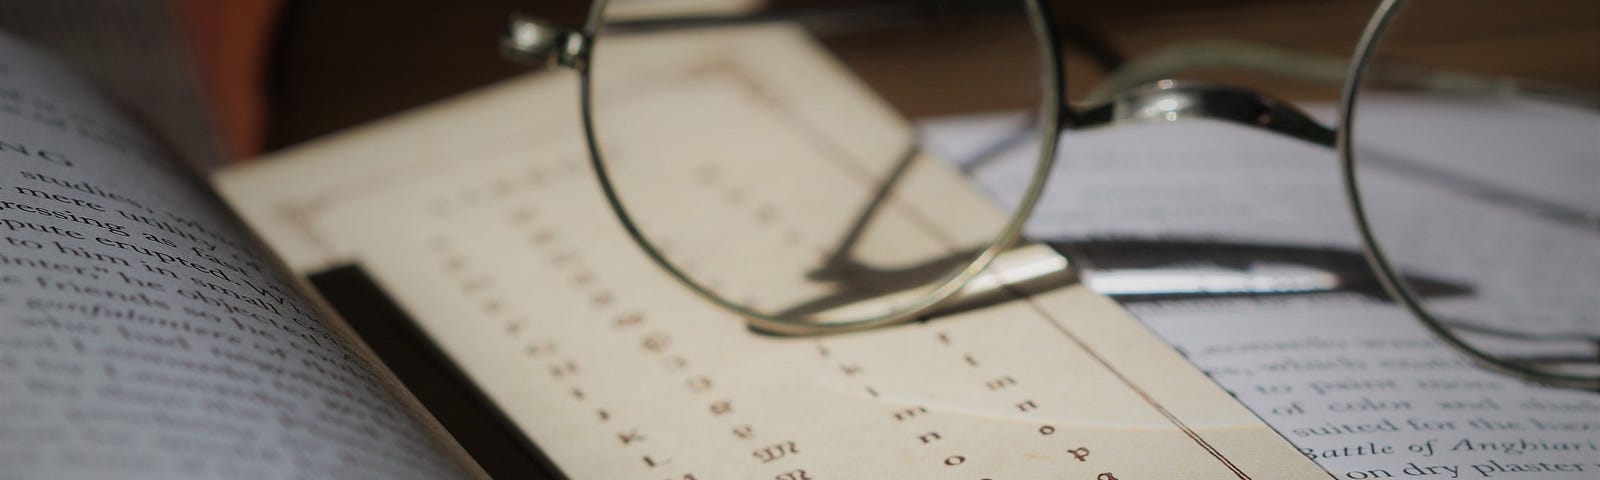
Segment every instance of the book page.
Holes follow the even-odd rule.
[[[121,478],[136,479],[233,478],[474,478],[455,446],[343,331],[326,323],[327,318],[198,178],[164,155],[159,145],[66,69],[0,33],[0,305],[0,478]]]
[[[1222,297],[1176,301],[1123,299],[1131,312],[1316,461],[1343,478],[1472,478],[1589,479],[1600,474],[1600,394],[1535,386],[1484,370],[1425,331],[1416,319],[1387,301],[1377,285],[1368,280],[1358,285],[1331,283],[1348,291],[1298,296]],[[1199,120],[1068,133],[1063,136],[1062,166],[1052,173],[1050,188],[1028,228],[1033,238],[1071,244],[1109,239],[1127,244],[1155,245],[1166,242],[1198,253],[1169,266],[1200,278],[1212,272],[1263,273],[1259,265],[1285,263],[1296,251],[1312,261],[1299,268],[1306,274],[1370,277],[1359,254],[1360,242],[1341,190],[1338,160],[1334,150],[1254,129],[1215,121]],[[1471,111],[1468,105],[1415,105],[1373,101],[1362,108],[1391,116],[1398,125],[1485,121],[1491,115],[1521,115],[1522,129],[1590,132],[1600,119],[1543,117],[1513,110]],[[1526,259],[1494,238],[1441,246],[1422,273],[1453,286],[1503,280],[1463,275],[1463,265],[1512,262]],[[1005,115],[955,118],[925,126],[928,133],[958,163],[1006,137],[1018,117]],[[1596,206],[1600,176],[1592,151],[1562,152],[1575,164],[1519,189],[1575,205]],[[972,168],[974,179],[993,192],[1021,188],[1033,157],[1030,145],[1018,144]],[[1408,185],[1416,208],[1448,221],[1471,199],[1449,185],[1420,182]],[[1117,277],[1119,265],[1152,263],[1139,257],[1159,253],[1134,247],[1121,251],[1087,252],[1080,264],[1104,264],[1084,274],[1088,279]],[[1376,145],[1394,152],[1444,152],[1419,158],[1449,158],[1465,146],[1429,140],[1419,131],[1409,144]],[[1523,219],[1511,223],[1519,233],[1570,234],[1559,225]],[[1525,162],[1497,162],[1464,169],[1501,181],[1529,176],[1495,175],[1495,169],[1521,168]],[[1551,271],[1595,271],[1577,257],[1562,265],[1543,265]],[[1575,341],[1591,359],[1595,344]],[[1548,149],[1572,145],[1548,141],[1538,146]],[[1349,265],[1329,265],[1320,259],[1333,258]],[[1568,301],[1599,301],[1593,294]],[[1535,275],[1520,281],[1548,281]]]
[[[1316,461],[1344,478],[1589,479],[1600,474],[1600,394],[1535,387],[1483,369],[1436,339],[1404,311],[1366,296],[1352,296],[1288,297],[1272,300],[1172,301],[1129,305],[1131,311]]]
[[[223,132],[208,101],[195,53],[186,42],[187,36],[171,2],[102,2],[69,0],[46,2],[0,2],[0,30],[25,40],[34,48],[70,65],[99,89],[138,112],[142,121],[155,126],[183,162],[198,169],[211,169],[226,163],[228,153],[220,140]]]
[[[701,299],[649,262],[611,215],[593,178],[577,120],[574,77],[561,73],[531,77],[220,176],[221,190],[302,269],[354,261],[375,277],[437,343],[566,474],[578,478],[771,478],[789,480],[839,478],[1327,478],[1324,473],[1106,298],[1078,286],[932,321],[854,334],[811,338],[769,336],[750,331],[741,319]],[[788,72],[838,72],[798,30],[772,26],[699,32],[670,42],[607,38],[610,55],[623,51],[696,73],[697,85],[714,84],[718,75],[735,75],[760,89],[670,89],[674,72],[657,70],[637,81],[663,96],[688,95],[707,111],[741,111],[751,130],[726,132],[730,140],[762,141],[750,132],[796,136],[772,140],[805,146],[830,129],[771,128],[797,117],[770,105],[855,104],[863,110],[845,136],[902,137],[904,126],[848,76],[811,74],[802,82]],[[924,160],[899,189],[907,198],[976,196],[952,171]],[[644,94],[606,107],[608,116],[654,107],[660,99]],[[989,225],[998,212],[948,211],[954,224]],[[970,232],[906,231],[905,242],[924,243],[932,236],[959,238]]]

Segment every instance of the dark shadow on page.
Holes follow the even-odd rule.
[[[442,425],[493,478],[503,479],[563,480],[567,478],[549,459],[432,341],[393,299],[357,265],[343,265],[310,275],[311,282],[333,307]]]
[[[859,261],[856,257],[856,247],[880,213],[884,210],[894,191],[909,169],[921,156],[922,148],[914,141],[901,153],[891,169],[878,182],[873,194],[861,208],[845,233],[831,250],[822,264],[807,273],[807,280],[830,283],[832,288],[827,294],[797,302],[778,311],[777,316],[806,316],[886,294],[932,284],[971,263],[982,249],[978,248],[954,252],[912,265],[888,268],[878,267]]]
[[[1337,281],[1323,288],[1273,290],[1126,292],[1100,291],[1122,303],[1135,303],[1207,298],[1231,298],[1261,296],[1335,294],[1355,293],[1383,302],[1392,301],[1368,266],[1361,252],[1350,249],[1215,241],[1209,240],[1109,238],[1049,243],[1052,248],[1066,257],[1079,272],[1118,272],[1160,271],[1162,275],[1174,275],[1190,268],[1197,277],[1224,270],[1245,273],[1262,266],[1290,266],[1304,268],[1317,275],[1335,277]],[[915,265],[892,269],[878,269],[855,263],[849,275],[834,279],[835,287],[830,293],[804,301],[781,312],[786,315],[800,315],[821,312],[895,291],[894,286],[925,284],[967,261],[975,254],[976,250],[965,250]],[[1406,277],[1413,290],[1425,297],[1470,296],[1474,291],[1468,284],[1409,273]],[[751,328],[755,334],[774,335]]]
[[[1386,302],[1390,299],[1360,251],[1349,249],[1219,241],[1207,239],[1163,239],[1159,240],[1108,237],[1102,238],[1048,243],[1081,271],[1113,271],[1117,272],[1159,269],[1227,270],[1245,272],[1255,267],[1270,265],[1305,267],[1338,278],[1336,287],[1320,291],[1267,291],[1209,292],[1127,295],[1105,292],[1123,302],[1134,302],[1261,295],[1336,293],[1357,293]],[[1409,284],[1420,296],[1433,297],[1470,295],[1473,291],[1470,285],[1450,280],[1406,273]]]
[[[929,285],[970,263],[981,249],[968,249],[913,265],[897,268],[878,268],[852,262],[849,272],[831,280],[833,289],[828,295],[806,300],[780,311],[778,315],[805,315],[818,313],[910,287]]]

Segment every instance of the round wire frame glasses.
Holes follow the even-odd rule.
[[[596,0],[583,27],[571,28],[516,16],[503,46],[509,57],[527,63],[556,63],[580,73],[582,116],[592,163],[604,194],[626,231],[652,261],[704,298],[742,316],[757,330],[788,335],[824,334],[874,328],[968,307],[985,298],[998,298],[1075,281],[1067,261],[1038,246],[1020,248],[1022,228],[1038,204],[1056,159],[1061,132],[1122,124],[1204,118],[1244,124],[1337,150],[1346,199],[1362,241],[1365,259],[1387,293],[1444,342],[1489,368],[1532,381],[1573,388],[1600,389],[1595,349],[1600,321],[1600,270],[1585,272],[1587,264],[1600,260],[1600,183],[1580,193],[1576,208],[1522,208],[1536,216],[1563,216],[1576,235],[1566,234],[1560,248],[1576,252],[1577,282],[1563,282],[1578,294],[1567,310],[1541,318],[1565,327],[1495,336],[1507,329],[1454,320],[1461,311],[1433,305],[1404,272],[1409,266],[1393,261],[1393,254],[1411,248],[1388,233],[1396,230],[1377,208],[1372,168],[1357,160],[1370,155],[1357,142],[1367,132],[1357,128],[1360,101],[1373,84],[1400,83],[1422,90],[1471,96],[1534,97],[1591,112],[1600,106],[1592,89],[1574,89],[1537,83],[1394,67],[1381,47],[1405,14],[1407,0],[1385,0],[1369,19],[1343,75],[1335,127],[1326,126],[1290,104],[1253,91],[1208,84],[1164,80],[1112,92],[1082,107],[1066,102],[1062,36],[1046,4],[1038,0],[1015,0],[1011,6],[1035,51],[1032,72],[1041,88],[1030,100],[1029,131],[1038,151],[1028,182],[1013,201],[1016,208],[977,245],[941,262],[938,275],[922,275],[914,288],[873,289],[827,308],[777,309],[758,307],[754,301],[735,298],[693,269],[640,220],[641,201],[628,201],[626,190],[616,178],[617,163],[608,161],[597,122],[595,51],[601,33],[634,30],[669,30],[795,20],[744,15],[622,21],[607,16],[608,0]],[[1577,343],[1578,353],[1549,356],[1538,347],[1506,346],[1505,338]],[[876,191],[867,213],[855,220],[841,251],[848,249],[891,189],[885,186]],[[1577,166],[1545,167],[1587,176],[1600,160],[1580,147]],[[892,179],[902,175],[919,148],[914,146],[884,173]],[[1538,202],[1484,187],[1495,200],[1522,206]],[[989,8],[964,5],[959,14],[983,13]],[[903,17],[905,12],[872,11],[879,18]],[[822,261],[829,266],[843,261],[837,254]],[[1502,310],[1479,311],[1479,315],[1508,315]],[[1594,39],[1592,26],[1583,34]]]

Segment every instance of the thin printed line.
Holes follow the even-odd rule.
[[[1146,392],[1132,382],[1118,370],[1063,325],[1053,316],[1040,306],[1030,297],[1022,297],[1023,301],[1044,318],[1055,328],[1066,336],[1108,370],[1161,414],[1236,475],[1240,480],[1252,480],[1252,478],[1224,455],[1213,447],[1201,436],[1181,421]]]

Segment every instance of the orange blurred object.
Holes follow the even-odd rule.
[[[261,152],[269,113],[265,93],[267,61],[282,0],[232,0],[224,2],[209,0],[170,0],[196,59],[208,102],[217,120],[230,161],[236,162],[252,158]]]

